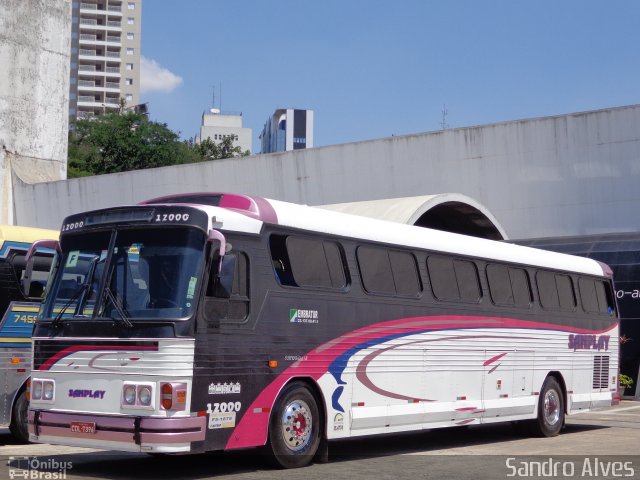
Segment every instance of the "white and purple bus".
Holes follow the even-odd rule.
[[[73,215],[64,220],[53,269],[34,331],[29,429],[31,441],[149,453],[190,453],[267,446],[280,467],[296,467],[328,459],[328,441],[332,439],[466,425],[516,421],[542,437],[558,435],[567,416],[611,405],[616,397],[619,325],[609,268],[593,260],[271,200],[232,194],[199,193],[158,198],[135,206],[118,207]]]

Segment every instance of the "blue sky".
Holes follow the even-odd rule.
[[[243,112],[243,125],[253,129],[254,151],[259,152],[258,136],[268,116],[277,108],[307,108],[315,111],[315,147],[441,129],[443,105],[449,111],[445,122],[452,128],[640,103],[640,2],[613,0],[439,0],[144,0],[142,18],[142,101],[150,103],[151,119],[165,123],[185,139],[198,133],[202,112],[211,108],[214,85],[218,104],[222,85],[222,110]]]

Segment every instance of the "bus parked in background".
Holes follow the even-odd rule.
[[[28,441],[26,383],[29,376],[31,363],[31,335],[54,252],[42,252],[32,260],[33,270],[33,279],[31,291],[25,292],[22,285],[25,269],[25,259],[27,252],[34,241],[46,238],[53,239],[58,238],[59,232],[51,230],[2,225],[0,229],[0,415],[0,425],[8,425],[13,435],[21,441]]]
[[[158,198],[137,206],[118,207],[73,215],[64,220],[50,280],[34,330],[29,433],[32,441],[148,453],[188,453],[267,446],[281,467],[298,467],[328,456],[328,439],[497,422],[523,422],[535,435],[558,435],[566,416],[612,405],[616,389],[618,362],[618,320],[609,268],[593,260],[260,198],[226,194],[195,194]]]

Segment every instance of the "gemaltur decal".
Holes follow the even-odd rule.
[[[319,318],[318,311],[316,310],[297,309],[291,308],[290,311],[289,318],[291,323],[308,323],[315,324],[319,323]]]

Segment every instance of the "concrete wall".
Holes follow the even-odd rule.
[[[20,186],[15,190],[17,219],[24,225],[58,228],[64,215],[83,210],[135,202],[163,194],[192,191],[225,191],[251,194],[313,205],[453,192],[467,195],[487,207],[504,227],[509,238],[570,235],[620,231],[638,231],[640,221],[640,104],[591,112],[456,129],[304,150],[101,176],[45,184]]]
[[[0,0],[0,223],[14,223],[13,186],[22,179],[28,183],[56,180],[66,177],[70,38],[71,12],[70,0]]]

